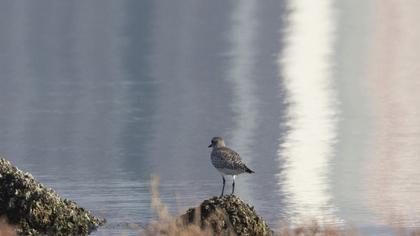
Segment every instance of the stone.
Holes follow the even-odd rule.
[[[203,229],[211,229],[214,235],[244,235],[268,236],[273,235],[273,231],[269,227],[263,218],[258,215],[253,207],[242,201],[239,197],[232,195],[226,195],[222,197],[214,197],[204,201],[196,208],[190,208],[185,214],[181,216],[181,219],[185,225],[194,224],[199,226]]]
[[[94,216],[88,211],[80,207],[74,202],[70,200],[62,198],[53,190],[44,186],[33,178],[31,174],[21,171],[4,158],[0,158],[0,216],[7,218],[9,224],[16,226],[17,235],[87,235],[105,223],[105,219],[101,219]]]

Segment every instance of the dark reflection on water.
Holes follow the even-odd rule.
[[[151,166],[147,158],[140,158],[148,155],[150,147],[148,146],[153,134],[154,120],[156,116],[156,109],[155,104],[157,97],[158,84],[152,76],[150,59],[151,55],[153,39],[151,35],[153,30],[153,20],[155,16],[155,9],[153,1],[129,1],[122,6],[124,13],[120,39],[125,41],[122,47],[122,70],[125,73],[119,77],[123,85],[122,99],[119,105],[121,108],[121,120],[117,121],[121,126],[119,135],[119,139],[117,142],[118,154],[122,168],[131,175],[139,176],[143,179],[149,178],[151,174],[147,171]]]

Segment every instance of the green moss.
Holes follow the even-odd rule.
[[[88,211],[80,207],[73,201],[61,198],[54,190],[45,187],[34,179],[29,173],[26,173],[13,166],[9,161],[2,158],[0,160],[0,215],[6,215],[10,223],[18,226],[18,233],[21,235],[37,235],[41,234],[50,235],[87,235],[94,230],[105,223],[105,219],[100,219],[94,216]]]
[[[253,207],[243,202],[240,198],[230,195],[220,197],[216,197],[206,200],[197,207],[189,209],[181,218],[185,224],[198,224],[202,228],[211,228],[215,235],[272,235],[273,232],[262,218],[258,216]]]

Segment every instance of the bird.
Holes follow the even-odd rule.
[[[221,173],[223,182],[222,192],[220,196],[221,198],[224,194],[225,182],[226,182],[225,177],[227,175],[233,175],[232,191],[231,195],[234,195],[235,183],[236,174],[237,175],[244,173],[255,173],[254,171],[247,167],[245,163],[242,160],[239,154],[230,148],[226,147],[224,140],[220,137],[214,137],[211,139],[211,143],[208,147],[213,149],[210,155],[213,166]]]

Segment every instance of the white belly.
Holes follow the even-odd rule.
[[[221,168],[221,169],[218,168],[217,170],[224,175],[237,175],[243,173],[243,171],[239,169],[236,170],[230,169]]]

